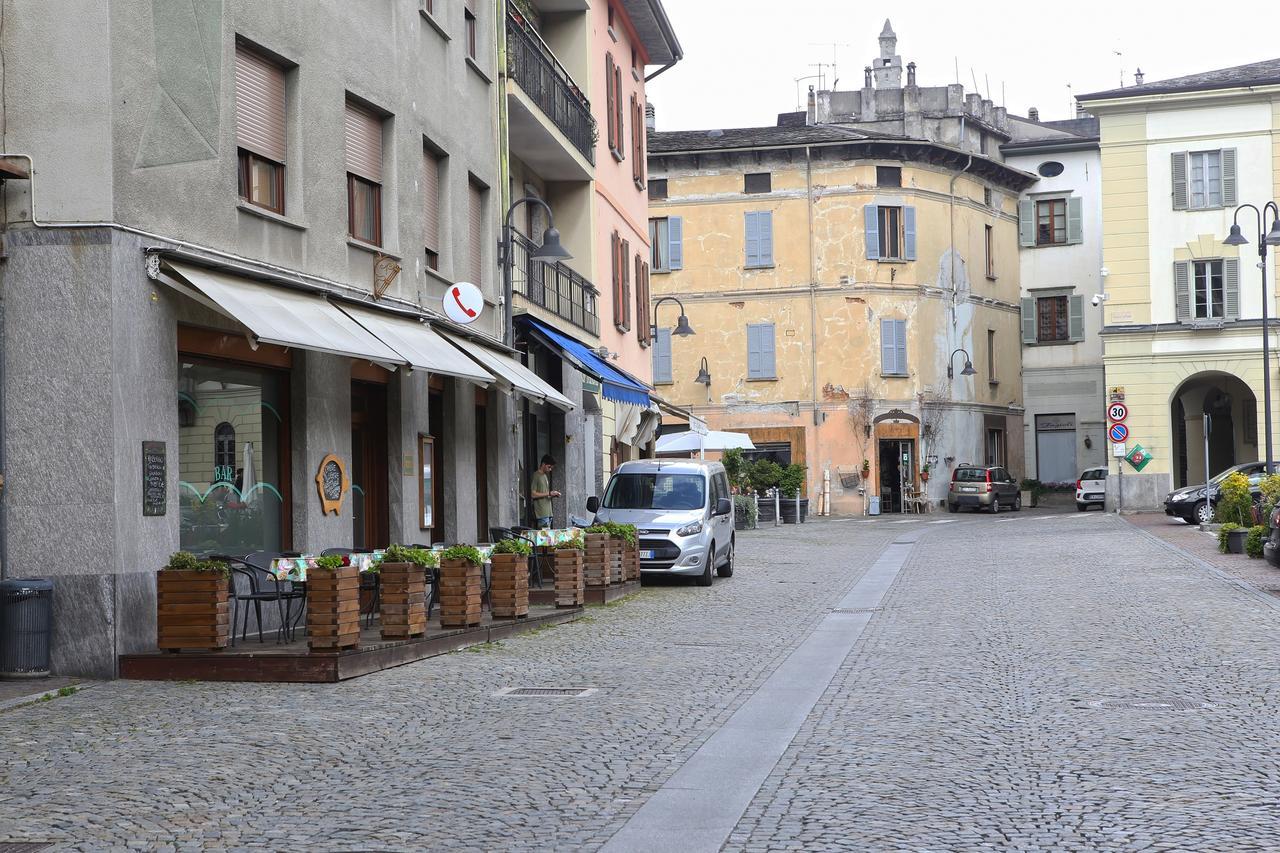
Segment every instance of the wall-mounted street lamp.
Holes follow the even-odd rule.
[[[702,357],[698,374],[694,382],[702,384],[709,389],[712,379],[711,375],[709,372],[709,366],[706,357]]]
[[[1273,472],[1273,450],[1270,378],[1271,371],[1269,353],[1269,324],[1267,298],[1267,261],[1268,247],[1280,245],[1280,209],[1274,201],[1268,201],[1261,210],[1251,204],[1243,204],[1236,208],[1229,234],[1223,243],[1230,246],[1243,246],[1249,243],[1238,223],[1239,212],[1247,208],[1255,213],[1258,230],[1258,253],[1260,260],[1262,291],[1263,362],[1264,408],[1266,438],[1265,443],[1265,462],[1268,475]],[[1269,231],[1266,226],[1266,215],[1269,211],[1272,217]]]
[[[947,372],[948,379],[954,378],[954,371],[953,366],[954,356],[959,353],[963,353],[965,358],[964,365],[961,371],[961,375],[966,376],[974,376],[976,372],[971,362],[970,357],[966,350],[962,348],[958,348],[951,353],[948,361]]]
[[[690,324],[682,303],[676,296],[664,296],[654,303],[653,310],[653,322],[651,326],[652,337],[656,338],[658,329],[657,320],[657,311],[662,304],[669,301],[675,302],[680,307],[680,312],[675,329],[672,330],[672,334],[679,337],[683,337],[695,334]]]
[[[535,196],[526,196],[513,202],[506,214],[500,250],[502,259],[504,314],[503,343],[510,346],[514,340],[513,323],[513,265],[514,230],[512,223],[512,217],[516,208],[522,204],[534,204],[544,209],[548,218],[548,228],[545,230],[542,245],[529,254],[531,260],[555,262],[572,259],[572,255],[561,245],[559,232],[554,226],[554,214],[546,202]]]

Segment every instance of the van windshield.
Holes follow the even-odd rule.
[[[656,472],[652,473],[624,473],[615,475],[611,480],[603,502],[604,508],[617,509],[691,510],[705,507],[705,479],[699,474],[677,474]]]

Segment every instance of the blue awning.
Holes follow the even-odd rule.
[[[528,315],[524,315],[519,318],[556,348],[581,370],[601,381],[603,397],[615,402],[631,404],[646,408],[651,405],[649,388],[623,371],[610,365],[586,345],[564,334]]]

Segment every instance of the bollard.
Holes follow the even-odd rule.
[[[780,492],[776,487],[773,492],[775,507],[774,506],[775,514],[775,526],[780,526],[782,523],[780,509]]]

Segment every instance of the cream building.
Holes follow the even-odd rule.
[[[1122,393],[1128,409],[1129,450],[1140,444],[1153,458],[1140,473],[1125,463],[1122,499],[1124,509],[1157,508],[1171,488],[1205,479],[1205,414],[1209,414],[1208,465],[1214,474],[1234,464],[1259,459],[1263,445],[1262,277],[1257,261],[1258,223],[1251,211],[1241,211],[1239,221],[1250,245],[1224,245],[1238,203],[1262,204],[1276,196],[1280,147],[1280,59],[1087,95],[1080,100],[1100,121],[1103,186],[1104,267],[1107,271],[1104,339],[1107,386]],[[1275,288],[1268,287],[1268,314],[1276,316]],[[1120,472],[1112,459],[1113,477]]]

